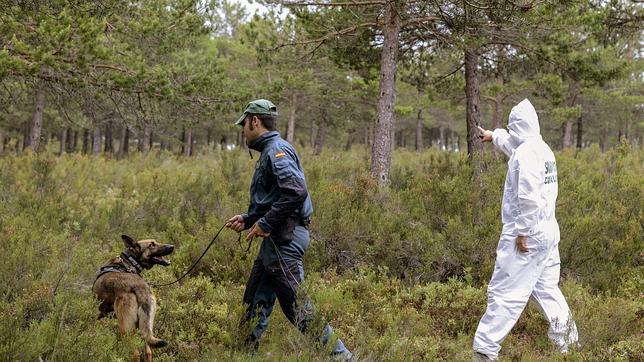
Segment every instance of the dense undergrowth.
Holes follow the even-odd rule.
[[[490,154],[487,173],[474,182],[465,155],[429,150],[421,154],[398,150],[395,156],[391,188],[380,192],[368,175],[368,153],[356,149],[350,152],[329,152],[317,157],[302,151],[308,185],[314,201],[313,241],[306,257],[306,289],[316,306],[318,318],[330,321],[358,360],[470,360],[472,335],[485,307],[485,288],[492,271],[500,224],[500,202],[506,163]],[[247,207],[248,189],[254,163],[245,152],[212,151],[194,158],[177,158],[171,154],[135,155],[123,161],[77,155],[3,156],[0,160],[0,277],[0,359],[5,360],[129,360],[129,353],[118,337],[115,319],[96,320],[98,303],[90,291],[98,267],[121,251],[120,234],[125,233],[137,238],[153,238],[176,245],[170,268],[157,267],[144,273],[150,282],[169,282],[181,274],[198,256],[225,220]],[[557,153],[560,192],[557,215],[561,228],[562,286],[580,330],[581,348],[564,357],[557,354],[546,335],[547,325],[534,307],[530,305],[502,347],[502,360],[644,360],[641,338],[643,313],[643,191],[642,151],[623,146],[601,154],[597,148]],[[175,286],[154,289],[159,303],[155,333],[171,342],[168,347],[155,351],[156,360],[325,360],[326,352],[289,325],[278,308],[256,354],[241,347],[244,332],[238,327],[243,289],[257,246],[245,255],[232,231],[226,231],[189,278]]]

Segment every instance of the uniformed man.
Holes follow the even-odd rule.
[[[257,348],[258,340],[267,327],[270,315],[277,297],[287,319],[304,333],[312,318],[309,303],[297,301],[298,289],[304,278],[303,257],[309,245],[309,236],[308,227],[313,209],[300,160],[294,149],[289,143],[282,139],[276,130],[277,110],[275,105],[268,100],[260,99],[249,103],[236,124],[243,127],[243,134],[249,149],[261,152],[250,187],[250,204],[247,213],[234,216],[228,220],[227,226],[238,232],[249,229],[247,241],[257,237],[263,238],[258,256],[255,261],[247,283],[243,299],[247,306],[246,321],[258,317],[258,323],[245,341]],[[340,339],[336,339],[332,353],[334,357],[341,359],[351,359],[351,354]],[[321,341],[325,345],[331,337],[332,329],[327,325],[322,332]]]

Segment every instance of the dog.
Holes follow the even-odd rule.
[[[92,288],[94,293],[100,301],[98,319],[106,317],[110,312],[114,311],[118,321],[120,335],[125,335],[133,332],[138,327],[145,342],[145,361],[150,362],[152,358],[151,348],[159,348],[168,345],[165,340],[156,338],[153,334],[153,327],[156,308],[156,300],[149,286],[140,274],[143,270],[150,269],[155,265],[167,266],[171,263],[163,257],[171,254],[174,250],[174,246],[169,244],[162,244],[152,239],[141,240],[136,242],[130,237],[126,235],[121,235],[126,249],[119,256],[112,259],[99,270]],[[139,354],[135,353],[133,357],[133,361],[139,361]]]

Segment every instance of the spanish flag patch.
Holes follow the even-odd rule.
[[[279,152],[275,154],[276,159],[277,158],[281,158],[286,156],[287,155],[283,152]]]

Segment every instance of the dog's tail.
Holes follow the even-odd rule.
[[[146,344],[153,348],[159,348],[167,345],[167,341],[156,338],[153,334],[154,319],[156,311],[156,301],[154,296],[150,294],[143,296],[137,296],[137,298],[142,297],[139,301],[138,315],[139,327]]]

